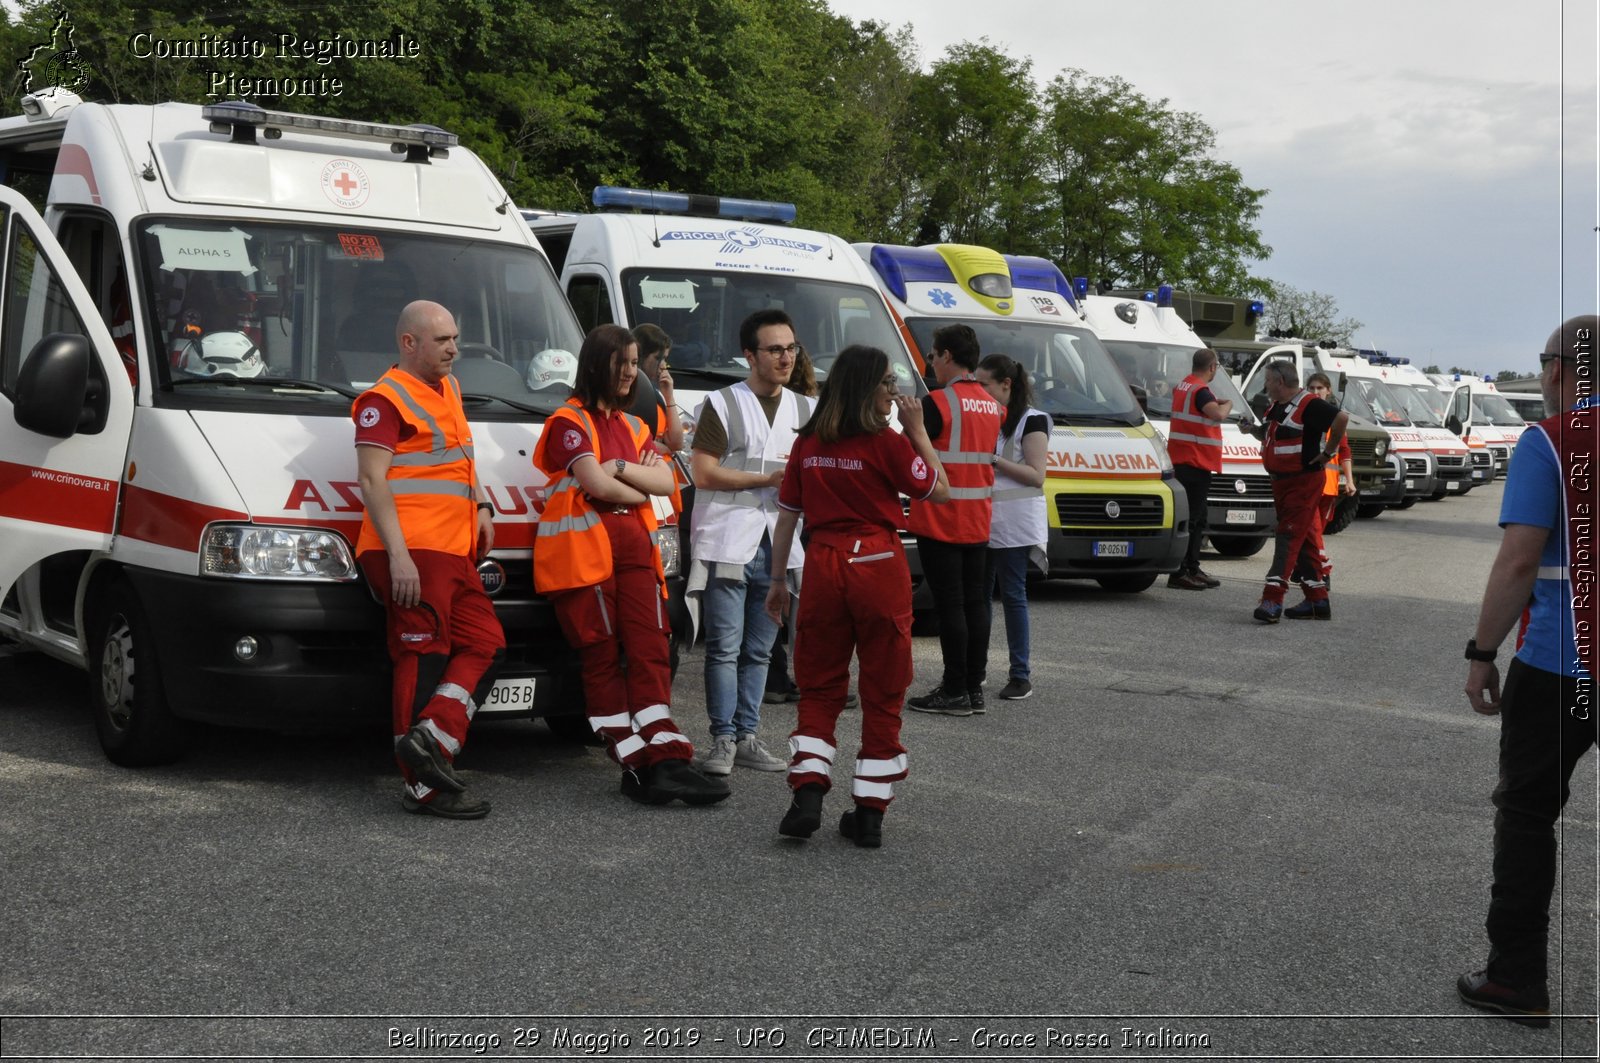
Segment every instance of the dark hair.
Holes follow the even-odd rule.
[[[817,397],[818,391],[813,363],[804,345],[798,345],[799,347],[789,381],[785,386],[796,393],[809,397]]]
[[[978,368],[988,373],[997,380],[1003,379],[1010,382],[1011,389],[1001,433],[1008,436],[1016,430],[1017,425],[1025,413],[1033,404],[1034,399],[1028,375],[1021,363],[1003,354],[990,354],[983,359]]]
[[[974,370],[978,367],[981,354],[980,344],[974,330],[968,325],[956,323],[942,326],[934,331],[933,338],[933,351],[949,351],[957,364],[970,371]]]
[[[862,345],[853,345],[844,349],[834,361],[824,381],[815,411],[797,433],[802,436],[815,436],[820,442],[830,444],[854,436],[874,434],[887,427],[888,421],[876,412],[876,390],[890,370],[889,356],[879,348]]]
[[[1285,359],[1275,359],[1267,365],[1265,372],[1278,378],[1281,385],[1288,387],[1299,387],[1299,381],[1298,370],[1293,362]]]
[[[1208,348],[1199,348],[1194,351],[1191,371],[1195,373],[1203,372],[1217,365],[1217,357],[1216,352]]]
[[[793,321],[784,310],[776,308],[769,308],[751,313],[741,323],[739,333],[742,351],[754,351],[758,340],[758,333],[761,328],[772,326],[788,326],[794,332]]]
[[[638,354],[641,361],[658,353],[669,351],[672,345],[671,337],[658,325],[651,323],[643,323],[632,329],[632,335],[639,348]]]
[[[1307,377],[1306,386],[1308,389],[1319,385],[1326,387],[1332,392],[1332,383],[1330,378],[1324,373],[1319,371],[1314,373]]]
[[[618,392],[618,371],[614,365],[615,354],[637,344],[632,334],[624,327],[612,324],[596,326],[585,337],[580,349],[573,393],[585,407],[595,409],[602,405],[615,409],[628,409],[634,393],[632,387],[625,395]]]

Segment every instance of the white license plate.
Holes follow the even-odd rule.
[[[1482,480],[1485,476],[1485,470],[1475,468],[1472,471],[1472,480]]]
[[[1112,542],[1096,541],[1093,550],[1094,556],[1109,558],[1113,557],[1120,558],[1126,558],[1132,555],[1131,542],[1124,541],[1118,542]]]
[[[1254,525],[1256,521],[1256,511],[1248,509],[1242,510],[1231,509],[1226,512],[1225,523],[1230,524],[1243,524]]]
[[[1419,487],[1419,481],[1414,479],[1408,479],[1406,483],[1407,489],[1415,489]]]
[[[487,711],[520,711],[531,710],[533,706],[536,680],[532,678],[504,679],[495,682],[480,708]]]

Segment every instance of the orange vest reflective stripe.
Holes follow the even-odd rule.
[[[609,536],[597,512],[570,469],[550,460],[547,443],[567,420],[585,430],[598,459],[600,443],[597,427],[590,413],[575,399],[571,399],[548,418],[533,453],[533,464],[553,480],[546,488],[546,503],[539,522],[533,553],[533,566],[536,591],[545,594],[597,585],[609,579],[612,573],[612,555]],[[623,413],[637,453],[649,444],[650,431],[640,418]],[[647,501],[634,509],[646,531],[653,534],[657,526],[653,509]],[[658,581],[665,597],[665,578],[659,551],[654,555]]]
[[[940,434],[931,441],[950,482],[950,501],[941,505],[913,500],[910,506],[909,528],[913,533],[946,542],[963,544],[988,543],[992,511],[993,461],[1005,411],[979,382],[962,378],[931,394],[943,420]]]
[[[1262,451],[1263,464],[1269,473],[1299,473],[1307,471],[1303,458],[1304,435],[1303,408],[1313,397],[1309,391],[1302,391],[1288,403],[1282,422],[1268,419]]]
[[[1167,446],[1170,459],[1177,464],[1183,464],[1217,473],[1221,473],[1222,434],[1220,423],[1206,418],[1195,405],[1196,396],[1208,383],[1196,374],[1190,374],[1175,388]]]
[[[687,482],[682,469],[674,454],[670,452],[663,453],[663,460],[669,464],[673,472],[675,485],[671,498],[672,507],[675,514],[681,514],[683,506],[682,497],[682,488]],[[656,439],[661,442],[661,449],[666,446],[665,440],[668,429],[668,415],[666,407],[658,400],[655,431]]]
[[[393,366],[366,392],[383,396],[415,433],[398,442],[387,476],[408,550],[432,550],[463,556],[473,555],[477,530],[473,440],[455,377],[446,375],[442,395],[411,374]],[[357,554],[384,548],[368,511],[364,515],[356,547]]]

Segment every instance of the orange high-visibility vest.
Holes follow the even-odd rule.
[[[1220,422],[1211,420],[1195,407],[1196,396],[1208,383],[1197,375],[1191,373],[1175,388],[1167,446],[1171,461],[1216,473],[1221,473],[1222,434]]]
[[[980,383],[972,379],[960,379],[935,392],[931,396],[943,419],[940,435],[931,441],[950,483],[949,502],[940,504],[911,500],[909,526],[913,533],[946,542],[964,544],[989,542],[994,474],[993,461],[1005,411]]]
[[[597,585],[609,579],[612,573],[612,555],[609,537],[599,514],[569,468],[550,461],[547,443],[569,420],[585,430],[599,458],[600,441],[597,427],[589,412],[575,397],[549,416],[533,453],[533,464],[554,480],[546,489],[546,503],[539,522],[533,553],[533,566],[536,591],[544,594]],[[650,431],[640,418],[623,413],[637,454],[649,443]],[[633,508],[646,531],[653,536],[657,524],[653,508],[648,501]],[[665,597],[665,578],[659,551],[654,555],[658,581]]]
[[[662,455],[664,460],[670,464],[673,472],[675,484],[671,499],[674,514],[681,514],[683,508],[682,489],[687,481],[675,454],[670,451]],[[655,433],[656,437],[665,446],[665,439],[668,429],[668,412],[664,404],[658,400]]]
[[[367,392],[383,396],[416,432],[399,441],[386,476],[408,549],[437,551],[472,557],[477,533],[473,440],[455,377],[446,375],[442,394],[411,374],[393,366]],[[368,510],[364,515],[356,546],[357,554],[384,548]]]
[[[1325,478],[1324,496],[1337,496],[1339,492],[1339,484],[1343,463],[1351,459],[1351,455],[1347,437],[1341,437],[1335,460],[1325,466]]]

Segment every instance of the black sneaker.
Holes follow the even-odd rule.
[[[1524,1025],[1543,1028],[1550,1027],[1548,990],[1544,984],[1516,989],[1491,981],[1485,969],[1461,975],[1457,983],[1458,993],[1463,1002],[1475,1008],[1495,1012]]]
[[[1307,599],[1294,606],[1283,610],[1283,617],[1289,619],[1308,619],[1331,620],[1331,605],[1327,600],[1317,601]]]
[[[440,790],[436,793],[432,800],[425,802],[419,801],[408,791],[402,794],[402,806],[406,812],[416,814],[463,820],[484,818],[491,810],[491,803],[467,792],[455,793]]]
[[[826,791],[822,785],[817,783],[807,783],[794,790],[791,805],[779,825],[779,833],[788,837],[808,838],[820,827],[822,805]]]
[[[689,805],[709,805],[725,799],[732,794],[726,781],[708,776],[693,768],[687,760],[668,760],[656,764],[647,769],[648,789],[653,797],[667,801],[678,799]]]
[[[1194,577],[1200,580],[1205,584],[1207,588],[1216,588],[1221,586],[1222,581],[1197,568],[1190,574]]]
[[[941,686],[920,697],[909,699],[907,705],[915,711],[954,716],[969,716],[974,713],[968,694],[964,692],[946,692]]]
[[[973,715],[977,715],[986,714],[986,710],[984,694],[982,688],[976,688],[968,691],[968,700]]]
[[[454,772],[451,764],[431,732],[420,723],[410,729],[400,740],[396,748],[400,757],[422,782],[435,789],[459,794],[465,791],[465,785]]]
[[[853,810],[843,813],[839,822],[839,832],[845,837],[853,840],[858,847],[877,848],[882,845],[882,825],[884,814],[882,810],[858,804]]]
[[[1210,585],[1198,576],[1190,573],[1178,573],[1169,577],[1167,584],[1168,588],[1191,590],[1201,590],[1208,589]]]
[[[1031,682],[1025,679],[1011,678],[999,693],[998,697],[1003,700],[1023,700],[1032,696]]]
[[[1263,598],[1253,612],[1253,618],[1261,623],[1270,624],[1277,624],[1284,611],[1282,604],[1278,602],[1271,602]]]
[[[665,805],[673,799],[671,795],[660,795],[652,791],[647,781],[648,769],[636,770],[624,768],[620,784],[620,791],[623,795],[636,802],[649,805]]]

